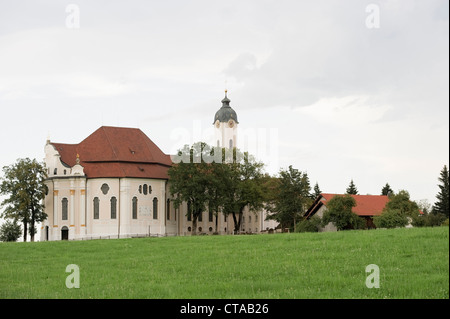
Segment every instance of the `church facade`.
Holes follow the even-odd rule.
[[[188,208],[186,202],[176,210],[172,203],[173,196],[170,194],[168,170],[172,164],[170,155],[165,154],[140,129],[119,127],[102,126],[78,144],[55,143],[48,140],[45,146],[45,162],[48,172],[46,183],[48,187],[48,193],[45,199],[45,211],[48,217],[41,225],[41,240],[64,240],[106,238],[121,238],[147,236],[175,236],[190,235],[192,231],[192,222],[187,214]],[[217,145],[223,147],[236,147],[238,122],[236,113],[230,106],[230,101],[225,94],[221,108],[215,113],[214,122]],[[233,219],[220,213],[216,216],[206,210],[197,221],[197,234],[232,234],[234,227]],[[257,233],[276,227],[276,223],[267,220],[265,211],[255,213],[245,210],[241,224],[240,232]]]

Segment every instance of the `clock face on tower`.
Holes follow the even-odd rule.
[[[220,126],[220,122],[217,120],[215,123],[216,128],[219,128]]]
[[[231,129],[234,125],[234,121],[233,120],[229,120],[228,125]]]

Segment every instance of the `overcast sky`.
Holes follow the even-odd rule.
[[[241,1],[44,1],[0,0],[0,167],[14,163],[19,158],[28,157],[43,160],[47,135],[53,142],[78,143],[102,125],[138,127],[166,153],[174,153],[179,146],[210,137],[214,114],[220,108],[225,88],[239,119],[239,142],[248,141],[249,150],[267,164],[266,170],[272,174],[290,165],[308,173],[312,185],[317,182],[323,192],[343,193],[352,178],[361,194],[379,194],[387,181],[395,191],[407,189],[413,200],[435,201],[440,170],[449,163],[449,9],[447,0],[395,1]]]

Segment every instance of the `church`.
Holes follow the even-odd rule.
[[[48,177],[46,181],[48,192],[45,198],[45,212],[48,217],[41,225],[41,241],[141,237],[148,236],[178,236],[191,235],[193,228],[186,202],[176,210],[172,203],[173,196],[170,192],[168,171],[172,164],[170,155],[166,154],[147,136],[139,128],[131,128],[102,126],[78,144],[55,143],[47,140],[45,147],[45,161]],[[221,107],[215,114],[213,122],[217,146],[231,148],[237,145],[237,129],[239,124],[236,111],[231,107],[226,91]],[[197,220],[197,234],[232,234],[234,227],[233,219],[219,213],[217,217],[206,211]],[[240,228],[240,233],[260,233],[276,227],[277,223],[273,221],[266,221],[266,211],[254,213],[245,209]]]

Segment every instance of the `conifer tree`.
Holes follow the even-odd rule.
[[[358,191],[353,181],[353,179],[352,179],[347,189],[346,190],[346,194],[355,195],[359,194],[358,193]]]
[[[439,213],[444,214],[448,219],[449,215],[449,174],[448,169],[446,165],[444,165],[443,169],[441,170],[440,177],[437,179],[442,183],[438,185],[438,186],[440,190],[438,194],[436,196],[437,201],[434,204],[432,211],[435,215]]]
[[[394,193],[389,184],[387,182],[386,185],[382,188],[381,195],[388,196],[394,194]]]
[[[318,184],[318,182],[316,182],[316,183],[313,189],[314,189],[314,194],[313,192],[314,199],[318,197],[323,192],[320,189],[320,188]]]

